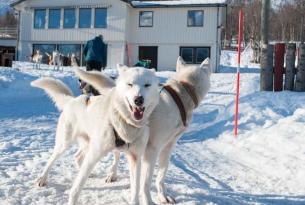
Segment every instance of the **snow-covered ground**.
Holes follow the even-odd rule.
[[[268,92],[259,92],[259,69],[257,65],[251,65],[244,62],[241,75],[240,122],[238,138],[233,137],[233,128],[235,89],[235,70],[233,62],[236,57],[234,52],[223,51],[222,56],[222,73],[212,74],[212,86],[207,97],[196,110],[194,114],[193,122],[178,143],[173,153],[166,181],[170,194],[175,196],[179,205],[226,204],[305,204],[305,93],[285,92],[274,93]],[[72,68],[67,68],[64,72],[54,71],[46,66],[41,71],[33,70],[31,64],[17,63],[14,67],[19,69],[0,68],[0,205],[56,204],[61,205],[67,203],[69,190],[77,172],[73,159],[74,147],[61,157],[50,172],[48,184],[46,188],[38,188],[35,183],[52,151],[56,124],[59,113],[43,91],[30,87],[30,82],[40,76],[51,76],[61,79],[72,88],[76,95],[79,94],[77,80],[74,75]],[[111,184],[104,183],[104,179],[113,157],[109,155],[98,164],[94,171],[94,177],[89,179],[85,188],[81,193],[80,204],[128,204],[129,198],[129,176],[126,161],[123,155],[119,166],[120,172],[119,180]],[[162,82],[172,72],[159,72]],[[152,188],[153,196],[156,202],[156,189]]]

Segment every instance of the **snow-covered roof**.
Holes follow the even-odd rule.
[[[172,1],[131,1],[131,5],[134,7],[140,8],[157,7],[186,7],[205,6],[223,6],[227,4],[227,0],[174,0]]]

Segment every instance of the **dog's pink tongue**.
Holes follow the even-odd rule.
[[[136,120],[141,120],[143,118],[143,114],[144,112],[137,108],[135,108],[133,112],[133,114]]]

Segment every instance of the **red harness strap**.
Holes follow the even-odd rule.
[[[175,102],[180,112],[181,117],[183,124],[186,127],[187,126],[186,121],[186,113],[185,108],[180,97],[179,97],[177,93],[171,86],[167,85],[166,84],[163,88],[171,95]]]

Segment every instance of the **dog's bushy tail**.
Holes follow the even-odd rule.
[[[31,86],[43,89],[51,98],[55,103],[55,104],[59,110],[63,110],[64,106],[72,99],[74,98],[74,96],[72,92],[62,81],[58,80],[48,77],[44,77],[31,82]]]
[[[94,88],[98,90],[101,95],[103,95],[107,93],[108,91],[114,87],[115,87],[115,81],[110,78],[101,72],[97,71],[84,71],[78,68],[76,68],[75,71],[76,75],[82,80],[93,86]]]

